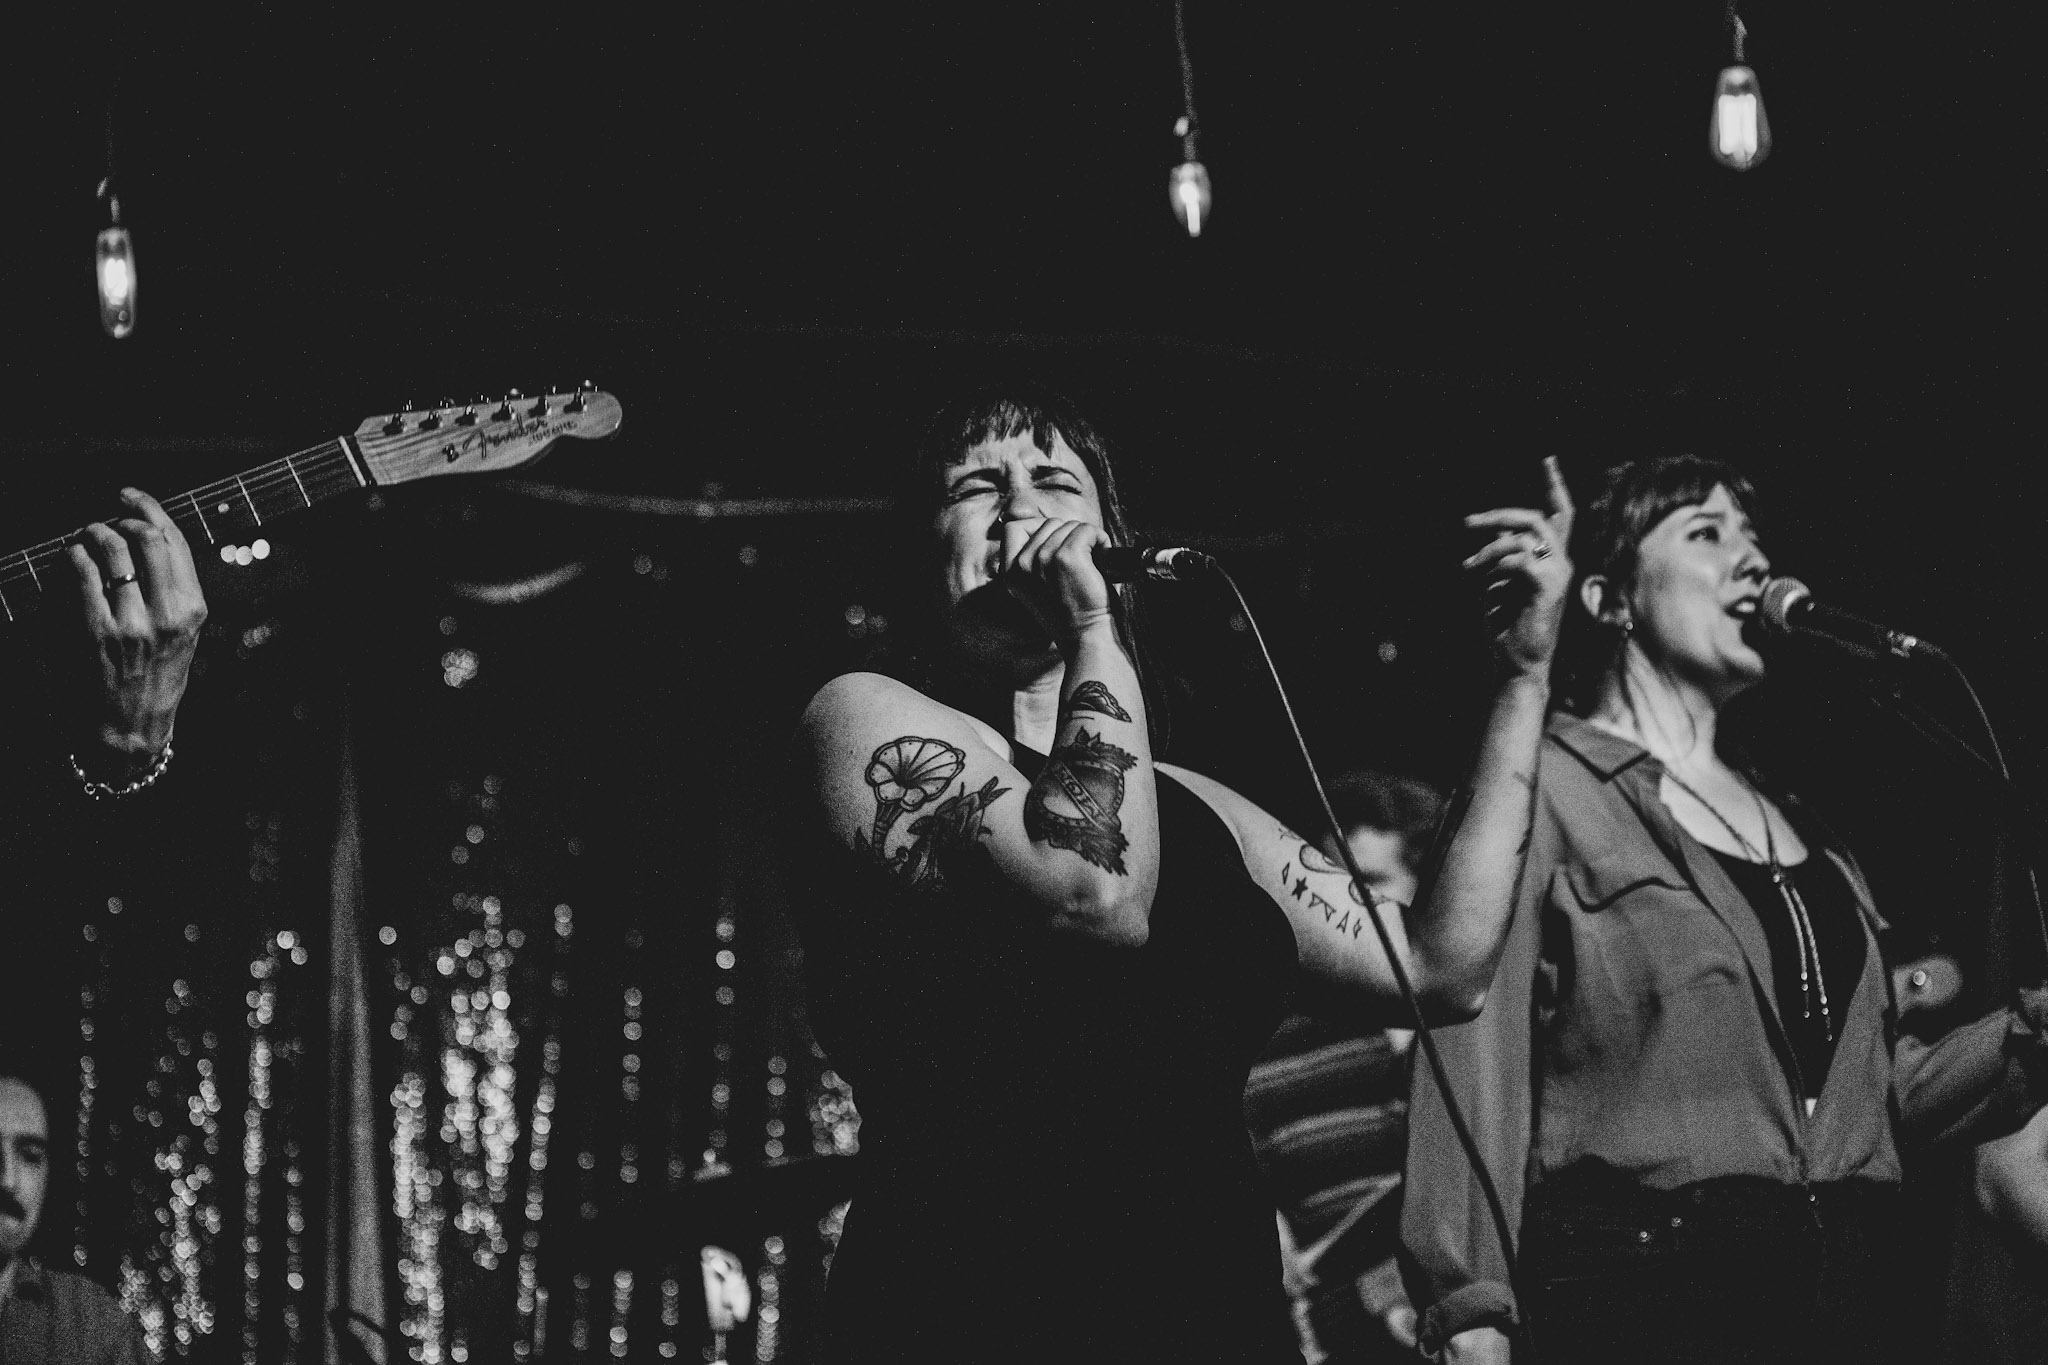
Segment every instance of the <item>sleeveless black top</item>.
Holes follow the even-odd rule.
[[[1281,1288],[1273,1203],[1262,1189],[1242,1116],[1248,1068],[1280,1020],[1297,953],[1285,916],[1251,881],[1230,831],[1201,800],[1162,774],[1158,781],[1162,859],[1147,944],[1117,947],[1044,928],[1045,914],[999,881],[990,867],[950,869],[945,891],[910,893],[842,850],[824,861],[803,934],[816,1034],[854,1088],[862,1118],[860,1179],[828,1285],[832,1361],[1297,1361]],[[1015,766],[1034,779],[1044,757],[1018,747]]]

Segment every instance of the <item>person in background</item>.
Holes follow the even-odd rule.
[[[1945,1196],[1946,1237],[1939,1241],[1945,1310],[1940,1316],[1941,1347],[1927,1356],[1946,1365],[2048,1365],[2048,1108],[2017,1129],[1981,1143],[1929,1172],[1930,1181],[1952,1175],[1928,1196]],[[2035,974],[2042,960],[2043,932],[2016,841],[2006,840],[1999,849],[2005,873],[1995,884],[1999,903],[1988,921],[1981,955],[1972,963],[1987,990],[1972,994],[1997,993]],[[1912,1027],[1921,1000],[1939,1009],[1963,996],[1962,965],[1954,958],[1935,954],[1904,966],[1899,994],[1903,1027]]]
[[[1365,1365],[1415,1358],[1415,1313],[1402,1287],[1396,1260],[1401,1177],[1413,1032],[1406,1028],[1364,1029],[1358,1018],[1309,1008],[1286,1019],[1252,1070],[1246,1093],[1247,1118],[1259,1158],[1279,1206],[1284,1276],[1308,1365]],[[1359,869],[1373,894],[1402,904],[1413,903],[1424,858],[1445,809],[1442,795],[1418,779],[1358,770],[1328,784],[1330,801]],[[1338,856],[1327,833],[1319,842],[1332,858]]]
[[[1945,1359],[1967,1365],[2041,1365],[2048,1360],[2048,1108],[2043,1108],[2021,1129],[1978,1146],[1970,1159],[1972,1201],[1962,1214],[1974,1224],[1958,1240],[1951,1268],[1951,1332]]]
[[[144,1365],[151,1360],[136,1323],[105,1288],[83,1276],[53,1267],[30,1251],[46,1203],[52,1160],[51,1124],[42,1092],[17,1060],[0,1053],[0,1365]]]
[[[190,551],[179,529],[152,497],[132,487],[119,493],[120,513],[81,528],[39,575],[26,561],[0,580],[9,619],[34,613],[39,634],[25,641],[6,689],[22,713],[33,714],[36,682],[19,664],[40,665],[45,718],[11,727],[0,763],[7,782],[5,830],[0,839],[0,921],[10,970],[0,1016],[0,1365],[140,1365],[150,1359],[135,1323],[98,1283],[40,1259],[31,1248],[49,1202],[53,1150],[50,1108],[68,1090],[29,1058],[75,1057],[75,1026],[76,984],[61,967],[77,949],[78,927],[59,908],[76,900],[83,869],[134,853],[149,830],[153,797],[171,761],[174,732],[207,609]],[[59,1114],[60,1140],[73,1125]]]

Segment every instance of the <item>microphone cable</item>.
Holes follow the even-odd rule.
[[[1991,762],[2009,790],[2013,784],[2011,773],[1987,710],[1963,668],[1953,657],[1944,651],[1934,655],[1943,662],[1960,685],[1975,711],[1988,746]],[[2040,932],[2045,964],[2048,963],[2048,914],[2044,912],[2034,854],[2031,848],[2023,860],[2036,928]]]
[[[1885,686],[1873,675],[1865,675],[1855,688],[1875,707],[1905,722],[1938,748],[1946,748],[1965,756],[1998,775],[2008,796],[2017,797],[2022,811],[2036,811],[2016,787],[1988,711],[1963,667],[1951,654],[1928,641],[1918,640],[1921,650],[1916,656],[1938,661],[1960,686],[1973,710],[1989,751],[1983,754],[1906,695],[1898,682]],[[2044,963],[2048,963],[2048,911],[2044,911],[2037,869],[2038,839],[2030,840],[2023,860],[2035,927],[2041,942]]]
[[[1528,1321],[1529,1298],[1524,1292],[1514,1240],[1500,1195],[1451,1087],[1450,1080],[1420,1002],[1380,913],[1386,903],[1370,892],[1327,793],[1278,670],[1244,594],[1226,568],[1211,558],[1204,566],[1226,585],[1259,653],[1341,861],[1369,904],[1369,918],[1387,959],[1391,973],[1412,1018],[1420,1050],[1442,1095],[1445,1111],[1487,1205],[1517,1309],[1515,1365],[1537,1365],[1537,1352]],[[1454,831],[1471,794],[1462,786],[1453,794],[1436,842],[1444,843],[1447,831]],[[1441,858],[1433,850],[1424,884],[1417,889],[1417,904],[1427,900]]]

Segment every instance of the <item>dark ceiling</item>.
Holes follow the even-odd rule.
[[[1390,525],[1531,492],[1534,455],[1560,452],[1582,485],[1612,456],[1680,445],[1738,454],[1813,548],[1810,570],[1930,591],[1924,562],[1863,552],[1938,541],[1945,572],[2029,575],[2034,463],[2042,148],[2039,58],[2014,6],[1949,15],[1896,3],[1756,3],[1743,11],[1778,147],[1753,173],[1722,170],[1704,149],[1712,83],[1730,45],[1719,0],[1643,7],[1247,6],[1188,0],[1187,27],[1215,214],[1199,242],[1179,232],[1165,202],[1181,96],[1168,3],[642,7],[598,1],[515,19],[467,6],[57,7],[16,25],[6,88],[14,172],[3,257],[15,418],[0,476],[16,521],[50,492],[219,478],[206,438],[310,444],[399,402],[598,380],[625,400],[626,430],[604,458],[548,466],[553,479],[658,493],[860,494],[878,454],[963,378],[1025,370],[1079,392],[1137,463],[1140,515],[1174,528]],[[98,333],[87,264],[110,110],[116,171],[140,263],[140,330],[118,343]]]
[[[595,2],[487,23],[474,7],[362,7],[68,8],[18,33],[7,88],[15,168],[7,259],[20,389],[82,401],[79,426],[270,429],[453,386],[562,382],[599,365],[636,377],[703,336],[816,332],[1156,339],[1458,376],[1672,389],[1975,373],[2012,366],[2031,336],[2040,164],[2037,62],[2014,6],[1952,17],[1898,4],[1755,4],[1744,15],[1779,146],[1754,174],[1723,171],[1704,152],[1712,79],[1729,54],[1722,5],[1253,7],[1190,1],[1187,21],[1205,157],[1218,187],[1212,229],[1197,243],[1179,236],[1165,205],[1180,96],[1169,5],[698,6],[669,9]],[[142,267],[142,330],[117,348],[96,337],[85,262],[110,102],[117,172]],[[688,393],[688,374],[662,372],[664,389]]]
[[[348,429],[399,402],[597,380],[624,400],[627,425],[607,450],[556,454],[546,476],[594,490],[825,498],[876,492],[880,464],[937,397],[970,377],[1026,371],[1076,391],[1125,447],[1141,519],[1173,531],[1315,550],[1258,564],[1299,630],[1364,611],[1298,659],[1312,690],[1390,630],[1410,642],[1444,634],[1458,511],[1536,494],[1535,456],[1558,452],[1582,490],[1612,457],[1684,446],[1737,455],[1760,477],[1779,561],[1864,610],[1934,634],[1978,667],[1994,708],[2034,753],[2033,688],[2013,661],[2037,651],[2041,78],[2022,8],[1758,1],[1743,12],[1778,146],[1752,174],[1724,171],[1705,152],[1712,80],[1729,55],[1723,4],[1256,6],[1188,0],[1187,24],[1214,219],[1199,242],[1180,233],[1166,206],[1181,93],[1168,3],[650,7],[597,1],[540,12],[474,7],[58,7],[13,25],[5,90],[13,172],[3,257],[14,421],[0,439],[5,521],[44,536],[45,504],[99,495],[118,478],[176,489],[239,467]],[[110,107],[117,178],[138,253],[140,330],[118,343],[98,333],[87,266]],[[1312,707],[1341,730],[1372,728],[1335,694]],[[1429,681],[1382,695],[1429,700]]]

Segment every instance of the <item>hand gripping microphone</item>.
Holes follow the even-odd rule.
[[[1149,579],[1183,582],[1192,581],[1214,571],[1216,562],[1206,553],[1183,547],[1124,546],[1097,546],[1092,553],[1094,563],[1105,580],[1113,585]]]
[[[1946,653],[1927,640],[1882,626],[1845,611],[1817,602],[1808,586],[1794,577],[1777,577],[1766,585],[1759,604],[1759,616],[1770,630],[1779,634],[1805,633],[1816,634],[1861,653],[1881,655],[1887,653],[1902,658],[1920,657],[1946,660]]]

